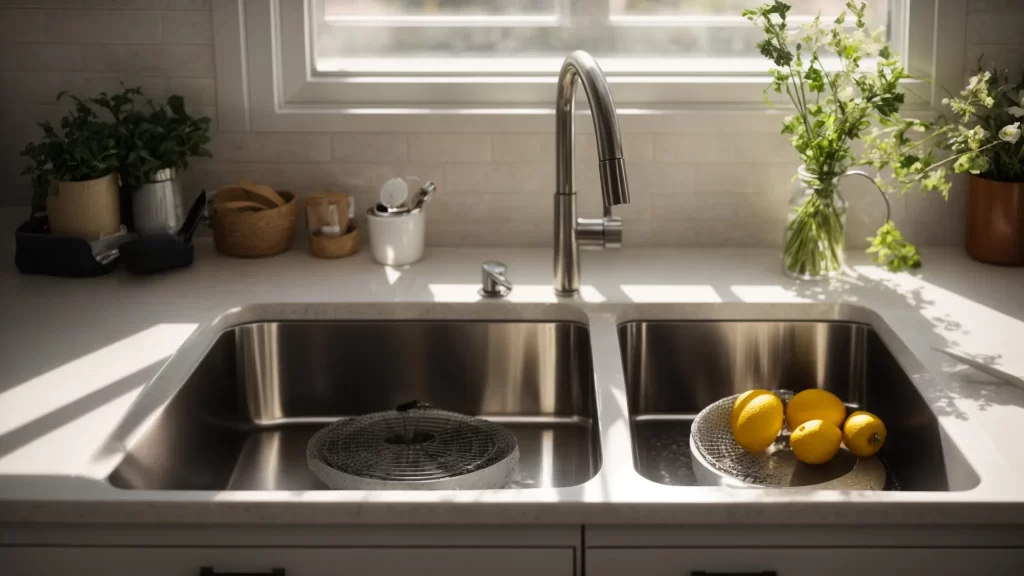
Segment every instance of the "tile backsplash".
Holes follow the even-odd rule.
[[[436,181],[439,191],[429,209],[428,242],[434,245],[502,245],[545,246],[550,245],[554,183],[554,131],[542,133],[215,133],[212,149],[216,159],[196,162],[187,175],[191,194],[244,177],[301,193],[327,189],[351,192],[362,209],[370,205],[381,182],[398,174]],[[57,91],[66,89],[85,94],[118,88],[118,82],[141,85],[148,95],[159,98],[171,93],[184,94],[192,109],[215,117],[216,95],[211,0],[0,0],[0,66],[4,79],[0,108],[5,130],[0,136],[0,206],[28,206],[30,195],[17,154],[26,141],[39,137],[35,121],[58,118],[64,108],[53,101]],[[751,130],[698,128],[669,133],[623,132],[633,202],[616,210],[625,220],[628,245],[722,246],[779,246],[781,242],[796,155],[772,122]],[[966,62],[972,66],[981,55],[1013,70],[1024,70],[1024,3],[1017,0],[969,0]],[[961,243],[964,203],[962,181],[946,204],[938,195],[895,197],[893,215],[910,239],[925,246]],[[859,247],[884,217],[884,205],[869,186],[851,181],[843,186],[850,206],[848,239]],[[593,135],[579,134],[577,152],[580,215],[599,215],[600,197]]]

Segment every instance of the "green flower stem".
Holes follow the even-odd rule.
[[[784,269],[791,275],[806,278],[828,276],[840,270],[844,262],[845,234],[842,216],[838,211],[834,199],[834,192],[829,190],[818,190],[801,206],[797,208],[787,227],[787,238],[783,258]]]

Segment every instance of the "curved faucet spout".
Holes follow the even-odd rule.
[[[584,51],[574,51],[566,58],[559,75],[556,109],[556,144],[557,194],[575,194],[574,149],[574,116],[577,86],[582,83],[589,103],[595,130],[604,203],[606,207],[629,203],[629,193],[616,110],[609,86],[601,69],[591,55]]]
[[[614,248],[622,243],[622,220],[611,216],[611,206],[629,203],[630,198],[616,110],[608,83],[597,62],[585,51],[574,51],[566,58],[559,75],[556,105],[556,173],[554,253],[554,288],[561,295],[574,295],[579,291],[580,281],[579,247]],[[577,84],[582,84],[586,93],[595,130],[605,217],[601,219],[577,219],[574,159],[574,118]]]

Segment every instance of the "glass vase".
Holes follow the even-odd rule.
[[[830,278],[839,273],[845,264],[845,232],[847,203],[839,192],[838,178],[824,183],[801,165],[790,202],[783,259],[783,273],[792,278],[810,280]]]

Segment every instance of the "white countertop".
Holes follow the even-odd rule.
[[[779,511],[757,506],[777,500],[767,491],[668,487],[647,481],[634,473],[606,490],[617,491],[614,504],[592,486],[576,492],[498,491],[487,497],[434,497],[429,493],[396,497],[389,493],[355,502],[341,493],[191,493],[187,503],[165,493],[117,490],[89,475],[88,465],[137,395],[182,344],[228,310],[247,305],[273,303],[433,303],[477,301],[481,261],[504,260],[516,287],[508,303],[480,303],[479,307],[558,302],[585,310],[593,321],[602,307],[647,303],[737,303],[845,302],[875,310],[928,370],[913,379],[949,437],[959,447],[982,480],[976,489],[941,494],[942,506],[933,506],[935,493],[902,493],[909,505],[887,514],[884,500],[856,493],[822,492],[786,506],[786,515],[797,522],[832,506],[831,520],[855,522],[934,523],[1018,523],[1024,504],[1024,452],[1019,446],[1024,415],[1024,390],[1002,384],[931,350],[932,346],[949,347],[1024,378],[1024,270],[984,266],[951,249],[924,250],[925,268],[914,274],[891,274],[870,264],[865,255],[853,253],[850,273],[828,283],[793,282],[780,274],[778,250],[633,249],[584,255],[581,299],[559,301],[551,291],[551,250],[498,248],[430,249],[421,264],[400,271],[375,265],[365,250],[353,258],[329,262],[311,257],[300,248],[264,261],[234,259],[218,256],[207,240],[201,240],[193,267],[153,277],[132,277],[121,269],[108,276],[83,280],[22,276],[9,264],[0,273],[0,326],[0,516],[9,521],[356,523],[360,522],[561,523],[779,522]],[[12,262],[12,247],[4,246],[6,261]]]

